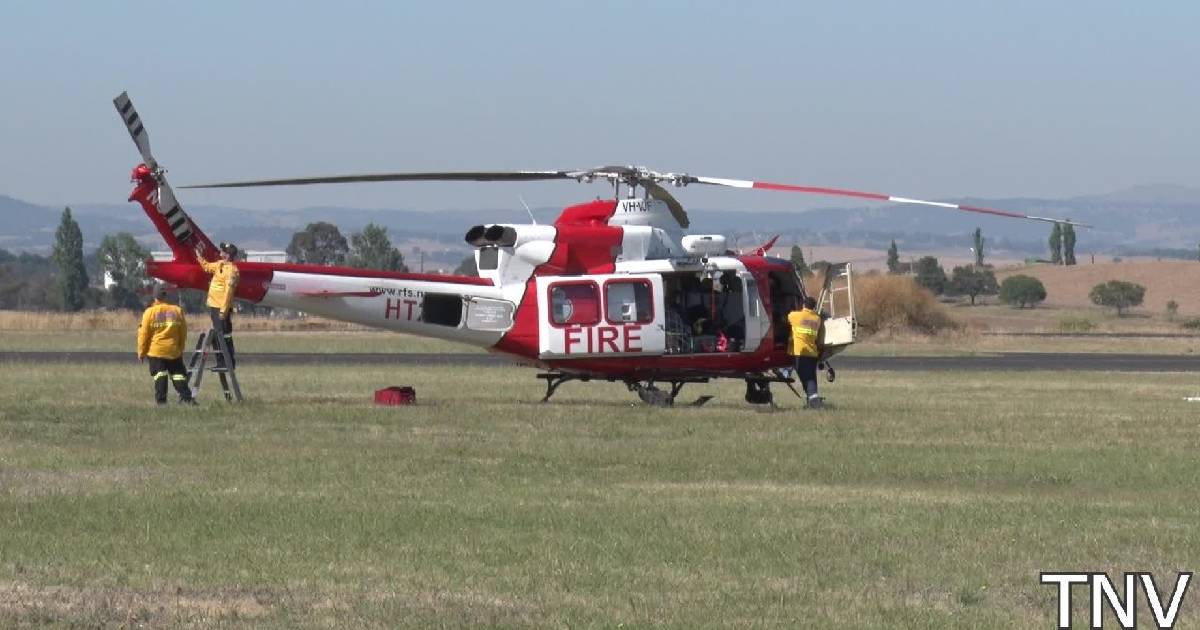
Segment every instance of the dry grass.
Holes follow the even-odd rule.
[[[1185,261],[1148,261],[1089,264],[1085,261],[1071,267],[1042,264],[999,269],[996,273],[998,281],[1017,273],[1037,277],[1046,287],[1047,299],[1043,304],[1048,307],[1097,309],[1087,296],[1093,286],[1111,280],[1123,280],[1143,285],[1147,289],[1143,305],[1131,311],[1145,313],[1164,313],[1168,300],[1175,300],[1179,305],[1180,317],[1200,315],[1200,263]]]
[[[0,310],[0,331],[126,331],[136,329],[139,324],[140,313],[132,311],[119,311],[97,310],[68,313]],[[235,321],[239,331],[361,331],[370,329],[359,325],[312,316],[307,316],[290,319],[241,315]]]
[[[895,335],[909,333],[933,334],[962,329],[961,324],[957,322],[930,292],[920,287],[908,276],[869,275],[858,278],[854,282],[856,314],[860,330],[868,334],[884,334]]]

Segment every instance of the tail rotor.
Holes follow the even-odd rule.
[[[128,200],[140,203],[174,253],[176,260],[192,260],[195,255],[193,248],[196,244],[202,245],[206,256],[215,252],[213,245],[193,224],[181,207],[165,176],[166,171],[162,168],[152,154],[149,137],[142,120],[127,93],[123,91],[113,102],[144,162],[133,170],[132,178],[136,185]]]

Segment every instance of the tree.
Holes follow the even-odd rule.
[[[1068,223],[1063,225],[1062,230],[1063,254],[1063,265],[1077,265],[1075,253],[1076,235],[1072,224]]]
[[[973,235],[974,246],[975,264],[976,266],[980,267],[984,266],[984,237],[983,239],[981,228],[976,228]],[[974,301],[972,297],[972,303]]]
[[[88,282],[84,261],[82,232],[72,216],[70,207],[66,207],[56,233],[54,249],[54,260],[58,267],[57,284],[62,309],[68,311],[79,311],[84,307]]]
[[[999,299],[1004,303],[1024,308],[1028,305],[1032,307],[1045,300],[1047,295],[1044,285],[1036,278],[1026,275],[1018,275],[1009,276],[1000,284]]]
[[[996,295],[999,291],[999,286],[992,270],[981,266],[960,266],[953,269],[951,278],[946,287],[947,295],[968,295],[973,306],[978,295]]]
[[[919,285],[929,290],[936,295],[942,294],[945,290],[947,279],[944,270],[940,265],[936,257],[926,256],[917,261],[915,273],[915,282]]]
[[[819,260],[813,263],[809,268],[809,274],[823,278],[827,271],[832,265],[831,261]]]
[[[1123,316],[1124,309],[1142,304],[1146,290],[1144,286],[1134,283],[1116,280],[1095,285],[1091,290],[1089,296],[1092,302],[1098,305],[1116,308],[1118,317]]]
[[[18,256],[4,252],[0,257],[0,309],[27,310],[47,310],[60,308],[61,300],[57,283],[57,266],[52,256],[40,256],[26,252]]]
[[[109,235],[104,237],[97,252],[102,271],[106,276],[106,280],[112,282],[105,299],[110,307],[136,309],[142,306],[138,290],[145,286],[146,278],[144,271],[144,261],[150,257],[149,252],[138,243],[129,232],[121,232],[115,235]]]
[[[1168,321],[1173,322],[1177,315],[1179,306],[1177,302],[1173,299],[1166,302],[1166,312]]]
[[[356,233],[351,236],[351,253],[349,261],[350,266],[358,268],[373,269],[404,272],[408,271],[401,253],[392,244],[388,237],[386,228],[369,222],[361,232]]]
[[[893,238],[887,253],[887,269],[890,274],[896,274],[900,273],[900,262],[897,245]]]
[[[475,257],[472,253],[463,259],[453,273],[453,275],[462,276],[478,276],[478,272]]]
[[[1060,224],[1056,222],[1053,227],[1049,239],[1049,243],[1051,262],[1055,264],[1062,264],[1062,233]]]
[[[294,234],[286,250],[287,254],[296,262],[323,265],[334,265],[341,264],[345,261],[349,248],[346,240],[335,225],[325,222],[309,223],[304,230]]]
[[[792,245],[790,253],[790,259],[793,264],[798,275],[803,276],[811,274],[812,272],[805,261],[801,247],[798,245]]]

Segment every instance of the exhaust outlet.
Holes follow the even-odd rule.
[[[477,225],[470,228],[465,235],[464,240],[473,247],[478,247],[487,244],[485,236],[487,229],[482,225]]]

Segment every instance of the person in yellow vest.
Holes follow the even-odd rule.
[[[196,404],[188,385],[188,374],[182,360],[182,355],[187,336],[187,326],[182,308],[169,302],[169,293],[166,286],[160,285],[155,288],[153,302],[144,312],[138,332],[137,345],[137,356],[140,363],[149,359],[149,370],[153,378],[156,404],[166,405],[168,379],[178,393],[180,404]]]
[[[794,357],[796,375],[803,384],[808,408],[821,408],[823,403],[818,394],[817,377],[817,367],[820,355],[819,336],[823,318],[816,311],[817,303],[813,297],[804,297],[803,308],[790,312],[787,318],[792,331],[788,341],[788,353]]]
[[[207,304],[213,329],[218,334],[223,335],[230,359],[230,370],[235,366],[232,320],[231,319],[233,302],[240,276],[239,271],[233,261],[239,250],[232,243],[220,243],[220,260],[211,263],[204,258],[202,246],[198,245],[196,250],[198,262],[204,271],[212,276],[207,295]],[[222,360],[218,356],[218,367],[224,367]],[[220,348],[214,338],[212,344],[214,348]]]

